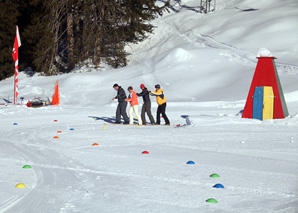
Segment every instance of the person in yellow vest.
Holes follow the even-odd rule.
[[[157,111],[156,124],[159,125],[160,125],[160,114],[162,115],[165,121],[165,125],[170,125],[170,122],[165,112],[166,112],[166,98],[164,94],[164,92],[161,88],[159,84],[155,85],[156,92],[150,91],[150,95],[156,96],[156,101],[158,105]]]

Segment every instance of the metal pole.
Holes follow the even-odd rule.
[[[202,1],[204,0],[201,0],[200,3],[200,13],[202,13]]]

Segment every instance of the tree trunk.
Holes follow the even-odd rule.
[[[68,54],[67,72],[70,72],[75,67],[74,60],[74,41],[73,24],[73,14],[72,5],[66,5],[68,6],[67,17],[67,52]]]
[[[104,0],[101,0],[100,3],[99,12],[98,35],[95,45],[96,45],[96,48],[94,58],[94,63],[97,67],[101,62],[101,50],[102,46],[101,46],[103,38],[104,31],[103,33],[104,14],[105,10],[104,9],[105,5],[104,4]]]

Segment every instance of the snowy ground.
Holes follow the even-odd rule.
[[[234,115],[241,109],[241,105],[225,104],[214,104],[213,106],[181,107],[174,106],[169,107],[168,114],[173,124],[186,124],[186,120],[181,117],[186,111],[192,125],[183,127],[152,126],[113,126],[104,124],[106,118],[113,118],[114,110],[104,106],[98,109],[51,107],[29,110],[25,107],[15,108],[8,113],[2,113],[1,129],[5,129],[2,134],[1,165],[4,171],[1,175],[2,197],[1,195],[2,210],[8,209],[8,212],[214,212],[297,212],[298,151],[297,138],[298,116],[278,121],[266,121],[244,120]],[[22,189],[13,187],[18,183],[25,183],[28,188]],[[214,198],[220,203],[216,204],[206,203],[207,198]],[[219,183],[223,184],[225,189],[216,189],[211,186]],[[209,178],[212,173],[220,174],[220,178]],[[22,169],[23,165],[31,165],[32,169]],[[190,160],[194,161],[195,165],[185,164]],[[142,151],[148,151],[150,155],[143,155]],[[91,146],[96,142],[100,146]],[[52,139],[57,135],[60,139]],[[15,121],[19,125],[12,125]],[[63,131],[59,135],[57,131]]]
[[[0,176],[0,212],[17,213],[53,212],[66,213],[74,212],[135,213],[143,212],[170,213],[219,212],[243,212],[298,213],[298,66],[297,57],[298,49],[297,2],[290,0],[274,0],[271,4],[253,0],[237,1],[218,0],[218,11],[207,15],[196,13],[198,2],[193,0],[172,1],[174,11],[153,23],[157,26],[155,32],[144,43],[131,46],[130,66],[121,69],[96,72],[92,69],[82,68],[71,74],[49,77],[20,75],[19,86],[20,96],[28,100],[37,97],[51,97],[55,81],[59,80],[61,105],[30,109],[25,106],[0,105],[1,133],[0,165],[2,169]],[[290,116],[285,119],[262,121],[242,118],[239,112],[243,109],[257,60],[257,51],[266,46],[275,57]],[[161,84],[167,97],[167,113],[172,126],[123,126],[105,124],[114,120],[117,103],[112,100],[116,93],[111,86],[116,82],[126,88],[131,85],[138,91],[142,82],[151,90],[156,83]],[[0,82],[0,98],[12,100],[12,78]],[[152,97],[152,112],[156,113],[156,103]],[[206,203],[208,198],[215,198],[219,203]],[[212,188],[217,183],[223,184],[224,189]],[[26,188],[15,188],[17,183],[24,183]],[[213,173],[219,174],[220,178],[210,178]],[[23,165],[31,165],[32,169],[23,169]],[[195,161],[194,165],[185,164],[189,161]]]

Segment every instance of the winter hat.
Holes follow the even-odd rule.
[[[116,83],[112,86],[114,87],[112,88],[120,86]]]
[[[159,84],[155,85],[155,88],[160,89],[161,88]]]
[[[141,89],[145,88],[145,86],[146,85],[142,84],[140,86]]]

